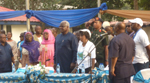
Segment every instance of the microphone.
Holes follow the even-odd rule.
[[[99,37],[106,36],[112,33],[109,31],[106,33],[104,33],[97,36]]]

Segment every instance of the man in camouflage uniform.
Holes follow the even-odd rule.
[[[108,64],[108,36],[105,36],[107,37],[103,39],[98,45],[97,47],[96,45],[96,62],[97,60],[96,66],[97,66],[101,63],[103,63],[106,67]],[[105,30],[101,29],[102,24],[103,22],[100,18],[96,17],[93,25],[94,29],[94,31],[92,33],[91,40],[95,45],[99,42],[102,37],[97,38],[97,36],[99,36],[101,34],[105,33]]]

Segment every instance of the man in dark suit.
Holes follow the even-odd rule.
[[[135,74],[135,72],[134,68],[132,64],[133,59],[135,55],[135,44],[132,38],[125,33],[125,24],[123,23],[118,23],[115,25],[115,29],[114,29],[116,37],[113,38],[109,45],[109,74],[111,82],[112,83],[130,83],[130,77]]]

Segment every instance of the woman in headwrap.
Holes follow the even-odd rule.
[[[22,67],[25,67],[26,64],[30,65],[34,65],[38,64],[38,59],[40,55],[38,48],[40,47],[40,46],[39,42],[35,41],[34,42],[33,36],[31,32],[26,32],[25,35],[24,42],[22,46],[21,44],[22,50]]]
[[[43,42],[42,40],[41,45],[39,51],[40,49],[40,54],[39,61],[43,64],[41,65],[45,65],[47,67],[53,67],[54,63],[53,56],[54,58],[54,48],[55,38],[52,33],[49,29],[45,29],[43,35]]]

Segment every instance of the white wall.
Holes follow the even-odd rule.
[[[3,25],[3,31],[4,29],[6,33],[6,25]]]
[[[20,41],[20,37],[19,39],[20,33],[27,31],[26,25],[11,25],[12,37],[13,40],[17,42]],[[4,29],[7,35],[7,30],[6,25],[3,25],[3,31]]]
[[[20,37],[19,37],[22,32],[26,32],[27,30],[26,25],[11,25],[12,37],[13,40],[17,42],[20,41]],[[3,31],[4,29],[7,35],[7,30],[6,25],[3,25]],[[32,27],[35,27],[37,25],[32,25]]]
[[[27,31],[26,25],[11,25],[11,29],[13,36],[12,34],[12,39],[16,41],[16,42],[20,41],[20,38],[19,37],[21,33]]]

